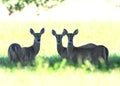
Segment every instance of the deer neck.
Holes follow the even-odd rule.
[[[40,49],[40,43],[39,43],[35,41],[34,40],[33,46],[32,46],[35,52],[35,54],[39,54],[38,53]]]
[[[64,50],[64,48],[62,44],[62,43],[58,44],[57,45],[57,50],[60,55],[61,55],[63,50]]]
[[[69,55],[73,53],[73,49],[74,49],[73,43],[68,43],[67,50],[67,51]]]

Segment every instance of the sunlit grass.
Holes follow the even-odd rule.
[[[103,85],[107,86],[111,86],[116,85],[114,86],[119,86],[119,79],[120,75],[119,74],[120,70],[119,66],[113,66],[116,65],[120,65],[120,63],[114,63],[118,61],[114,60],[114,62],[112,59],[117,58],[117,60],[120,60],[120,58],[116,56],[112,56],[110,61],[111,61],[112,65],[109,70],[104,71],[104,68],[96,69],[98,68],[92,69],[94,70],[88,70],[88,66],[90,69],[94,68],[94,66],[88,62],[84,65],[79,67],[75,66],[74,66],[71,64],[68,65],[69,62],[68,62],[65,60],[62,61],[59,57],[60,56],[54,56],[47,58],[37,57],[36,61],[36,65],[32,66],[29,65],[21,67],[19,64],[17,66],[13,65],[10,64],[8,59],[7,58],[5,59],[1,57],[0,61],[1,61],[3,60],[3,64],[0,62],[0,84],[3,86],[9,85],[12,86],[17,86],[15,85],[22,86],[34,86],[32,85],[40,86],[38,85],[45,86],[51,85],[54,86],[62,86],[60,85],[67,86],[74,86],[72,85],[80,86],[78,85],[87,86],[99,86]],[[7,63],[4,63],[5,62]]]
[[[46,86],[50,85],[55,86],[62,86],[60,85],[65,86],[74,86],[72,85],[78,86],[82,85],[83,86],[97,86],[95,85],[99,86],[103,85],[107,86],[111,86],[116,85],[114,86],[119,86],[119,77],[120,77],[119,73],[113,72],[110,74],[93,73],[89,74],[89,73],[87,74],[86,72],[86,74],[80,70],[75,70],[77,71],[70,69],[66,69],[66,71],[61,71],[54,73],[46,73],[45,71],[45,73],[41,71],[37,72],[33,72],[21,70],[17,70],[12,73],[7,72],[3,72],[3,70],[0,70],[0,81],[2,86],[10,85],[14,86],[18,85],[16,86],[29,86],[27,85],[31,86],[35,85],[36,86]]]

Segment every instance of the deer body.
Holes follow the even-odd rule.
[[[81,47],[74,47],[72,43],[69,43],[67,47],[67,52],[71,60],[74,60],[72,61],[77,62],[78,58],[80,58],[82,62],[86,59],[92,60],[90,59],[92,58],[90,58],[92,54],[93,53],[89,51],[93,50],[91,49],[95,47],[90,48],[86,46],[81,46],[83,47],[79,46]]]
[[[13,43],[13,45],[12,43],[8,49],[8,57],[10,58],[10,62],[17,62],[19,59],[22,63],[22,57],[19,55],[22,55],[21,46],[19,44],[15,43]],[[18,58],[21,57],[20,59]],[[18,54],[18,52],[19,52],[19,53]]]
[[[30,29],[30,33],[34,36],[34,42],[32,46],[28,47],[21,47],[19,44],[15,43],[11,44],[8,49],[8,55],[10,59],[11,62],[21,61],[19,62],[24,63],[26,61],[31,61],[35,60],[35,58],[38,53],[40,49],[40,46],[41,36],[44,32],[44,28],[42,29],[41,29],[40,33],[35,33],[33,29]]]
[[[109,64],[108,58],[109,54],[109,50],[107,49],[108,48],[102,45],[96,45],[92,43],[88,43],[88,44],[80,46],[82,48],[93,48],[94,49],[96,47],[103,48],[104,56],[102,57],[106,57],[103,59],[105,59],[108,64]],[[98,50],[99,50],[99,49],[98,48]]]
[[[57,50],[59,54],[62,58],[68,58],[67,53],[67,48],[63,46],[62,41],[62,37],[65,35],[64,32],[61,34],[57,34],[55,30],[52,30],[52,34],[56,37],[57,46]]]
[[[64,29],[64,32],[67,34],[68,38],[68,42],[67,51],[69,58],[75,62],[78,62],[76,61],[80,58],[82,61],[83,63],[84,61],[84,60],[88,58],[89,59],[94,62],[99,62],[99,58],[103,57],[102,58],[106,61],[104,62],[108,63],[108,56],[107,58],[108,54],[108,50],[105,46],[101,45],[97,45],[99,46],[90,43],[90,46],[89,43],[86,47],[86,45],[78,47],[75,47],[73,44],[73,39],[74,35],[78,34],[78,30],[76,30],[72,33],[68,33],[66,29]]]
[[[86,48],[92,48],[98,46],[92,43],[87,43],[89,44],[86,44],[79,47]]]
[[[33,42],[35,43],[30,47],[23,47],[22,49],[23,57],[25,58],[22,58],[26,61],[36,60],[35,59],[36,56],[40,50],[40,43]]]
[[[59,54],[62,58],[67,58],[67,48],[63,47],[63,45],[57,45],[57,50]]]

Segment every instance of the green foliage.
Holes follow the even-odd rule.
[[[120,67],[120,56],[113,55],[109,57],[110,63],[109,65],[103,64],[105,63],[98,64],[94,64],[90,62],[87,60],[83,63],[85,64],[79,63],[81,64],[77,63],[74,63],[71,61],[64,59],[63,59],[56,55],[48,57],[47,56],[43,56],[37,57],[35,62],[28,62],[23,65],[22,65],[19,63],[10,63],[9,59],[8,58],[8,57],[1,56],[0,59],[0,68],[4,68],[5,70],[9,68],[12,72],[13,69],[17,69],[21,68],[22,69],[26,69],[27,67],[27,70],[36,71],[40,69],[47,70],[57,71],[58,70],[63,70],[61,69],[66,70],[68,68],[82,69],[83,71],[90,72],[94,72],[99,71],[104,72],[102,71],[107,72],[109,72],[113,70],[119,69]]]
[[[59,3],[63,2],[64,0],[2,0],[3,4],[5,4],[9,12],[9,15],[11,15],[14,11],[20,11],[25,8],[26,5],[26,6],[33,3],[36,5],[37,8],[38,7],[41,6],[46,8],[51,8],[57,5]],[[52,3],[53,1],[54,3]],[[49,3],[50,3],[50,4]],[[52,3],[52,4],[51,4]]]
[[[19,63],[15,63],[11,64],[9,61],[8,57],[1,56],[0,59],[0,80],[2,81],[0,85],[5,86],[6,82],[11,84],[8,85],[16,86],[18,84],[24,86],[29,85],[33,85],[33,83],[38,86],[39,85],[43,86],[41,85],[47,86],[51,84],[52,82],[52,86],[70,85],[83,86],[92,86],[96,85],[101,86],[104,82],[104,85],[107,86],[111,86],[116,85],[114,86],[119,86],[119,80],[120,74],[119,76],[120,68],[120,56],[115,55],[111,55],[109,59],[110,61],[110,65],[106,67],[106,65],[105,64],[97,65],[93,64],[86,60],[84,64],[77,64],[77,65],[74,63],[65,59],[61,59],[58,55],[54,55],[49,57],[45,56],[39,56],[37,57],[35,62],[26,64],[27,65],[20,65]],[[13,85],[11,82],[12,80],[14,83]],[[60,83],[63,82],[65,83]],[[104,76],[104,80],[103,78]],[[47,80],[47,84],[46,82]],[[103,83],[101,83],[102,81]],[[79,82],[81,83],[78,83]]]

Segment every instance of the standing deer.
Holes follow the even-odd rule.
[[[26,61],[34,61],[36,56],[38,53],[40,49],[41,36],[44,32],[44,28],[43,27],[39,33],[35,33],[33,29],[31,27],[30,32],[34,37],[34,42],[32,46],[28,47],[21,47],[19,44],[15,43],[11,44],[8,49],[8,55],[10,59],[10,62],[14,62],[19,61],[22,63],[24,63]]]
[[[92,60],[94,62],[99,62],[99,60],[101,57],[106,61],[104,62],[108,63],[108,50],[105,46],[101,45],[96,46],[96,45],[92,47],[85,47],[87,46],[83,47],[84,46],[80,47],[82,46],[78,47],[75,47],[73,44],[73,38],[77,33],[78,35],[78,29],[77,29],[72,33],[67,33],[69,32],[65,29],[64,28],[64,33],[67,35],[68,39],[67,53],[70,59],[74,61],[75,62],[77,62],[78,58],[79,59],[83,60],[81,61],[84,62],[84,60],[88,58]]]
[[[59,54],[62,58],[68,58],[67,53],[67,48],[63,46],[62,41],[62,37],[66,35],[65,34],[64,32],[61,34],[57,34],[55,30],[52,30],[52,34],[56,37],[57,46],[57,50]]]

